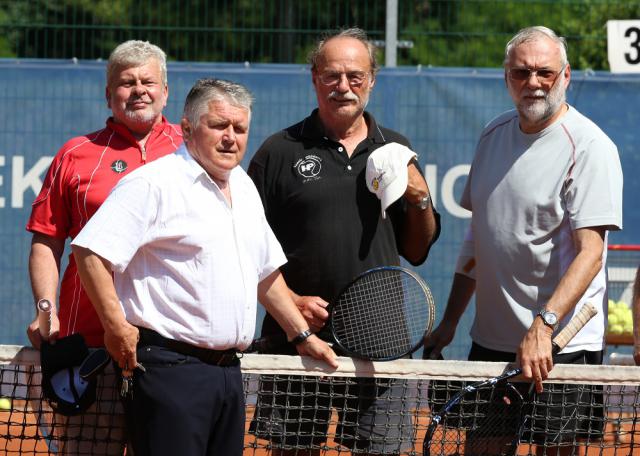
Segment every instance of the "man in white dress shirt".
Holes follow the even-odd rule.
[[[244,433],[244,396],[237,352],[247,348],[255,331],[256,297],[278,321],[301,354],[308,354],[336,367],[335,355],[328,345],[309,332],[309,327],[293,302],[278,268],[287,261],[279,244],[266,221],[258,193],[246,173],[239,166],[247,147],[252,97],[244,86],[224,80],[204,79],[195,83],[186,99],[182,127],[185,144],[176,152],[124,177],[72,244],[82,280],[105,329],[105,345],[126,376],[133,375],[133,394],[127,398],[127,423],[135,455],[242,455]],[[141,363],[145,371],[133,368]]]

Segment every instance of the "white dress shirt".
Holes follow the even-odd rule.
[[[228,203],[217,185],[182,145],[175,153],[157,160],[133,172],[121,180],[104,203],[72,243],[87,248],[112,264],[116,290],[127,319],[131,324],[152,329],[166,337],[203,347],[216,349],[245,348],[250,344],[255,330],[257,294],[257,284],[286,262],[286,257],[266,220],[260,198],[252,181],[239,166],[232,170],[229,180],[232,204]]]

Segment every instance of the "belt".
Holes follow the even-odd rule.
[[[183,342],[167,338],[150,329],[138,326],[140,337],[138,345],[151,345],[166,348],[177,353],[197,358],[204,363],[220,366],[227,366],[236,365],[239,359],[236,350],[232,349],[228,350],[216,350],[199,347]]]

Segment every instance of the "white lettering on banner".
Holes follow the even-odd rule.
[[[0,196],[0,208],[4,208],[5,204],[5,198]],[[0,167],[3,167],[5,164],[5,156],[0,156]],[[0,175],[0,187],[2,187],[3,183],[3,177],[4,176]]]
[[[425,178],[428,184],[432,200],[435,207],[438,194],[440,193],[442,202],[445,210],[455,217],[467,219],[471,217],[471,212],[461,207],[457,202],[459,198],[454,193],[456,181],[460,178],[468,176],[471,166],[468,164],[462,164],[451,167],[444,175],[439,189],[438,190],[437,171],[437,165],[425,165],[424,172]]]
[[[24,205],[24,194],[27,189],[31,188],[36,196],[42,187],[42,182],[40,178],[41,174],[48,169],[53,158],[49,156],[41,157],[35,165],[24,174],[24,156],[14,156],[12,162],[11,208],[22,208]]]
[[[471,218],[471,212],[463,208],[458,204],[454,194],[454,187],[458,178],[468,176],[471,166],[467,164],[463,164],[454,166],[445,173],[441,185],[442,200],[444,208],[453,216],[461,218]]]

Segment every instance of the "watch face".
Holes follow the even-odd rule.
[[[546,323],[550,325],[555,325],[557,322],[557,315],[551,312],[545,312],[543,315],[543,317]]]

